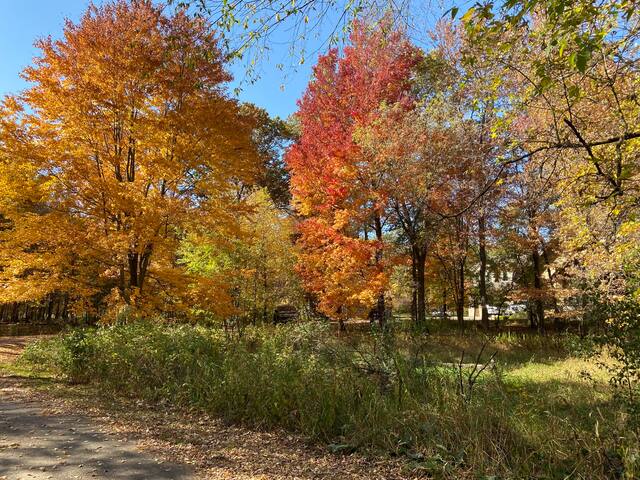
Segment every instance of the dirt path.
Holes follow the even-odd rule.
[[[0,336],[0,362],[13,362],[19,355],[28,343],[40,338],[46,338],[46,336]]]

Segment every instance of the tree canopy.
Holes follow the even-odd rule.
[[[216,37],[207,23],[180,10],[168,15],[150,2],[117,2],[89,8],[78,24],[67,22],[62,40],[41,39],[37,44],[41,53],[23,75],[32,85],[20,95],[6,98],[2,104],[1,157],[4,164],[0,177],[3,188],[2,210],[13,226],[5,232],[1,250],[4,299],[38,299],[53,292],[64,293],[87,309],[128,306],[143,311],[181,310],[187,301],[204,302],[225,312],[230,306],[224,295],[223,278],[196,278],[177,267],[174,255],[185,232],[211,228],[232,237],[238,229],[238,216],[245,207],[235,196],[236,182],[251,182],[256,172],[256,154],[251,137],[254,119],[242,113],[237,102],[225,95],[224,85],[232,78],[226,73]]]

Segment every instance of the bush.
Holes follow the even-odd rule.
[[[36,372],[47,372],[58,376],[67,375],[68,370],[68,356],[69,352],[64,342],[65,337],[59,335],[54,337],[29,343],[18,360],[18,364],[28,366]]]
[[[331,334],[325,325],[316,323],[248,328],[241,338],[230,339],[223,331],[196,326],[136,323],[126,325],[72,331],[60,337],[28,347],[22,359],[48,368],[74,381],[90,381],[106,392],[140,397],[153,401],[193,407],[244,423],[283,427],[327,443],[337,452],[366,448],[409,457],[416,467],[430,474],[458,478],[469,472],[513,478],[561,478],[576,472],[591,478],[608,478],[612,471],[602,460],[607,445],[604,439],[567,422],[562,413],[551,412],[553,405],[539,411],[522,403],[520,397],[509,393],[498,370],[485,373],[474,387],[473,395],[460,396],[457,370],[428,361],[428,356],[408,340],[384,333],[350,345]],[[556,445],[565,445],[572,456],[557,453]]]
[[[640,412],[640,303],[632,297],[599,304],[596,313],[602,322],[606,325],[600,338],[601,343],[607,348],[609,353],[615,361],[613,371],[612,383],[616,387],[618,395],[626,402],[632,414],[632,418],[636,423],[640,423],[638,419]]]

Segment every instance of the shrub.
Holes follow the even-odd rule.
[[[61,334],[54,337],[35,341],[28,344],[18,360],[18,364],[27,365],[33,370],[37,372],[48,372],[58,376],[66,375],[68,371],[67,364],[69,351],[64,343],[64,338]]]
[[[616,388],[619,396],[624,399],[632,413],[632,417],[637,423],[640,412],[640,303],[632,297],[599,304],[597,312],[606,326],[600,338],[601,343],[607,347],[609,353],[615,361],[612,380],[613,384]]]

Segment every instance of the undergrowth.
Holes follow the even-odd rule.
[[[497,338],[488,349],[496,348],[498,361],[473,381],[473,367],[439,362],[428,336],[380,333],[360,342],[339,340],[324,324],[312,323],[271,327],[248,328],[241,337],[230,337],[221,330],[195,326],[137,323],[127,325],[73,331],[29,346],[19,361],[24,365],[44,369],[75,382],[91,382],[107,393],[137,397],[156,402],[200,409],[234,421],[266,427],[283,427],[325,443],[335,452],[367,451],[405,457],[412,468],[437,478],[635,478],[638,473],[638,433],[629,428],[625,411],[614,404],[613,396],[598,391],[595,380],[545,376],[547,366],[525,361],[529,353],[541,348],[543,340],[526,337]],[[569,354],[566,342],[553,338],[550,352]],[[500,356],[517,359],[519,371],[500,363]],[[463,338],[462,345],[468,349],[468,361],[474,362],[473,344]]]

